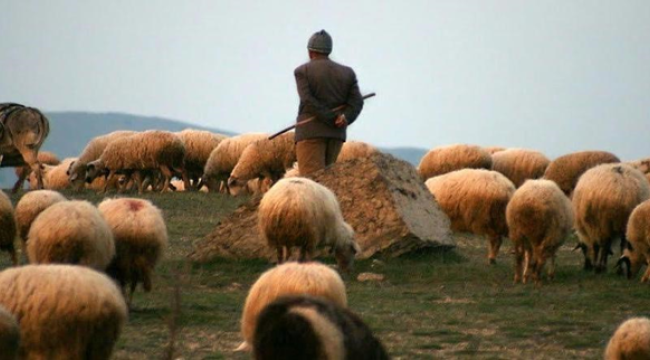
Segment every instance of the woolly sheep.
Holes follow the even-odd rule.
[[[13,264],[17,265],[18,262],[14,243],[17,232],[16,220],[13,207],[10,199],[4,192],[0,191],[0,250],[9,252]]]
[[[342,307],[347,307],[347,298],[345,286],[339,274],[328,266],[318,263],[304,263],[288,262],[271,269],[262,274],[252,286],[246,299],[242,315],[241,326],[241,331],[244,341],[237,350],[248,349],[253,343],[253,338],[259,314],[266,306],[281,297],[291,295],[308,295],[324,298]]]
[[[53,190],[63,190],[71,187],[67,173],[70,165],[78,159],[75,158],[66,158],[57,165],[53,166],[44,164],[42,174],[43,172],[44,189]],[[36,189],[37,182],[35,174],[30,174],[29,181],[30,189]]]
[[[581,175],[589,169],[601,164],[612,163],[616,163],[620,162],[619,158],[611,153],[603,151],[582,151],[564,155],[559,157],[550,163],[546,169],[543,178],[554,181],[567,196],[571,195]]]
[[[13,192],[23,188],[24,181],[29,177],[31,178],[32,171],[30,165],[23,165],[25,166],[15,168],[15,173],[18,179],[13,188]],[[38,161],[42,166],[47,165],[54,166],[52,165],[57,165],[61,162],[54,153],[42,151],[44,152],[38,152],[37,157]],[[35,189],[37,188],[36,175],[34,175],[34,185],[30,188]]]
[[[79,191],[84,185],[87,164],[100,158],[101,155],[108,144],[116,139],[137,134],[133,131],[115,131],[108,134],[96,137],[90,140],[75,162],[71,163],[67,173],[69,177],[69,182]]]
[[[28,234],[27,252],[30,263],[42,264],[47,263],[63,263],[85,265],[100,271],[104,271],[115,254],[115,244],[111,230],[100,213],[93,205],[86,201],[63,201],[52,205],[40,213],[33,222]]]
[[[648,180],[650,183],[650,158],[646,158],[644,159],[628,162],[627,163],[627,164],[642,172]]]
[[[492,156],[477,145],[456,144],[437,147],[431,150],[423,156],[418,167],[418,171],[424,181],[432,177],[442,175],[457,170],[467,168],[486,169],[490,169],[492,165]]]
[[[486,146],[488,147],[483,147],[482,149],[492,155],[495,153],[502,151],[507,150],[507,148],[500,146]]]
[[[168,243],[168,238],[166,226],[161,211],[149,201],[141,199],[129,198],[121,198],[119,199],[108,199],[99,204],[98,209],[112,230],[115,242],[116,254],[107,270],[107,274],[117,280],[126,294],[125,288],[130,285],[130,291],[127,302],[130,304],[137,284],[142,282],[143,288],[148,293],[152,288],[151,277],[154,269]]]
[[[368,326],[356,315],[350,311],[326,300],[305,296],[290,296],[277,300],[269,305],[260,313],[255,331],[253,347],[255,359],[260,360],[291,359],[357,359],[378,360],[389,359],[387,353],[379,340],[375,338]]]
[[[283,250],[286,249],[286,260],[290,257],[292,247],[300,247],[300,261],[307,261],[311,260],[317,248],[331,246],[339,266],[343,271],[347,271],[353,264],[355,254],[360,250],[354,239],[354,231],[351,226],[344,221],[337,198],[332,191],[310,179],[304,178],[290,178],[281,180],[265,194],[260,203],[258,211],[258,226],[261,234],[271,248],[276,248],[278,263],[282,263],[285,259]]]
[[[646,200],[635,208],[630,215],[627,225],[626,235],[627,243],[623,254],[616,265],[628,265],[623,269],[629,280],[637,275],[642,266],[650,264],[650,200]],[[642,277],[641,282],[646,282],[650,280],[650,265]]]
[[[605,360],[645,360],[650,358],[650,319],[643,317],[639,317],[629,319],[622,323],[617,329],[609,341],[605,351]]]
[[[494,264],[502,241],[502,237],[507,236],[508,232],[506,221],[506,207],[515,190],[514,184],[499,172],[482,169],[463,169],[428,179],[425,184],[443,210],[451,220],[451,226],[454,231],[464,231],[487,236],[489,241],[489,248],[488,259],[490,264]]]
[[[105,275],[84,267],[67,265],[29,265],[6,270],[0,273],[0,303],[18,319],[20,328],[20,356],[25,359],[110,359],[115,344],[127,317],[127,308],[119,291],[113,282]]]
[[[300,177],[300,173],[298,164],[299,163],[295,162],[290,169],[287,170],[283,177],[286,178],[296,177]]]
[[[20,330],[16,318],[2,306],[0,306],[0,360],[13,360],[18,358],[18,354],[20,339]]]
[[[39,214],[47,208],[54,204],[62,201],[66,201],[66,198],[58,192],[50,190],[34,190],[27,193],[21,198],[16,206],[15,215],[20,237],[24,244],[27,240],[27,236],[32,223]]]
[[[531,275],[536,284],[541,282],[541,273],[547,259],[551,259],[551,266],[548,272],[550,278],[554,277],[555,254],[572,230],[573,224],[573,214],[571,204],[569,200],[555,183],[549,180],[527,180],[513,195],[506,208],[506,219],[509,230],[509,236],[515,250],[515,283],[523,280],[525,284]],[[528,261],[524,270],[524,257]]]
[[[170,132],[151,130],[114,140],[109,143],[101,154],[100,158],[87,164],[86,181],[90,182],[101,173],[108,173],[107,180],[109,184],[119,171],[158,170],[162,173],[164,180],[163,191],[167,190],[174,171],[181,173],[187,188],[188,181],[184,166],[185,147],[179,137]],[[142,182],[138,182],[139,193],[143,192]]]
[[[185,148],[185,166],[188,176],[193,182],[193,188],[198,189],[199,179],[202,176],[205,165],[212,151],[224,140],[229,137],[224,135],[200,130],[190,129],[186,129],[182,131],[175,133],[181,140],[184,144]]]
[[[508,149],[503,151],[497,152],[492,155],[492,170],[499,172],[512,181],[515,187],[519,187],[528,179],[537,179],[543,176],[546,169],[551,161],[540,152],[526,149]]]
[[[255,141],[266,138],[270,135],[263,133],[249,133],[232,137],[224,140],[212,151],[208,160],[205,166],[204,173],[202,177],[203,182],[207,186],[209,190],[215,192],[220,190],[222,183],[227,181],[232,171],[237,164],[245,148],[250,144]]]
[[[579,239],[579,245],[583,250],[585,257],[585,269],[589,271],[594,263],[597,273],[605,271],[607,266],[607,259],[611,251],[611,245],[615,238],[621,238],[621,245],[625,245],[625,232],[629,216],[636,206],[650,197],[650,186],[641,172],[627,165],[621,164],[603,164],[590,169],[581,176],[574,191],[572,201],[575,217],[575,226]]]
[[[228,179],[228,189],[232,195],[238,195],[242,188],[249,181],[257,178],[261,180],[265,180],[267,184],[272,184],[279,180],[292,165],[297,160],[296,156],[295,135],[292,131],[281,135],[271,140],[267,138],[263,138],[248,145],[244,150],[239,158]]]
[[[339,154],[337,158],[337,162],[342,162],[347,161],[353,159],[362,158],[366,158],[371,156],[380,152],[377,148],[367,143],[359,141],[346,141],[343,145]]]

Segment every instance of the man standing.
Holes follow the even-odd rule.
[[[329,59],[329,55],[332,50],[332,38],[324,29],[311,36],[308,43],[308,49],[310,61],[296,68],[294,72],[300,99],[298,121],[315,116],[316,120],[297,127],[295,133],[297,159],[301,176],[308,176],[312,173],[328,166],[335,162],[346,138],[346,128],[356,120],[363,107],[363,99],[360,93],[355,73],[351,68],[339,64]],[[330,110],[341,105],[345,105],[344,111],[336,112]]]

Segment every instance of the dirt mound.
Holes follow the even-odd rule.
[[[353,160],[335,164],[330,168],[320,171],[313,176],[315,180],[331,189],[338,197],[345,219],[356,231],[356,239],[362,249],[361,258],[367,258],[376,255],[394,257],[423,248],[438,247],[453,247],[454,243],[450,235],[449,220],[422,182],[412,165],[385,154],[377,154],[369,158]],[[209,261],[215,257],[242,258],[264,258],[275,259],[275,252],[264,243],[257,230],[257,209],[260,198],[254,198],[222,221],[212,233],[196,243],[190,259],[201,262]]]

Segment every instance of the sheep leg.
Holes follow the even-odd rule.
[[[12,189],[12,193],[15,193],[22,189],[23,187],[24,182],[27,177],[31,172],[31,168],[28,166],[23,166],[17,171],[18,177],[18,179],[14,185]]]
[[[32,172],[34,172],[37,180],[37,189],[40,190],[44,188],[41,166],[40,162],[38,160],[37,155],[38,151],[31,148],[27,145],[17,145],[16,147],[22,156],[26,164],[30,167]],[[12,192],[16,193],[17,189],[14,192],[12,188]]]
[[[284,261],[284,248],[282,245],[278,245],[276,246],[277,258],[277,263],[278,265],[283,263]]]
[[[488,240],[489,240],[489,249],[488,260],[490,265],[496,264],[496,258],[500,248],[502,241],[501,236],[497,235],[495,236],[490,236]]]
[[[109,185],[113,180],[115,177],[116,171],[114,170],[110,170],[109,174],[105,181],[104,187],[101,193],[105,194],[107,192]]]
[[[160,166],[160,170],[164,178],[164,183],[161,192],[165,192],[169,189],[169,185],[171,181],[172,173],[171,169],[165,165],[161,165],[163,166]]]
[[[555,263],[556,257],[554,254],[550,259],[550,263],[547,271],[547,275],[549,279],[549,280],[553,280],[555,276]]]
[[[641,282],[644,283],[648,282],[650,279],[650,265],[648,265],[648,266],[642,278],[641,277]]]
[[[521,281],[522,281],[523,268],[524,258],[524,250],[522,245],[517,245],[515,248],[515,269],[514,282],[515,284]]]
[[[138,191],[138,194],[143,194],[143,182],[142,175],[140,171],[135,171],[133,175],[135,183],[136,183]]]

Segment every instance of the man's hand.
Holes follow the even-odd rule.
[[[338,116],[335,121],[335,126],[339,128],[345,128],[348,124],[347,120],[344,114],[342,114]]]

